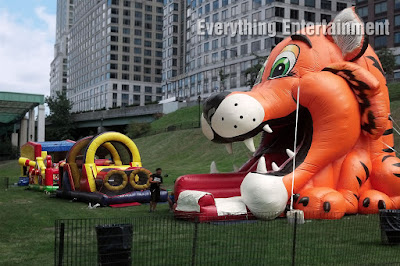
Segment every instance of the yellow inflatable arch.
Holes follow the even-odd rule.
[[[130,138],[120,133],[116,132],[107,132],[94,137],[91,141],[86,149],[84,161],[84,164],[89,185],[91,193],[92,192],[96,191],[95,178],[97,175],[97,168],[95,164],[95,156],[97,149],[101,146],[103,146],[109,150],[112,156],[116,166],[121,166],[122,162],[119,155],[117,150],[115,148],[110,142],[119,142],[125,145],[129,152],[130,152],[131,158],[130,166],[135,167],[142,167],[140,155],[136,145]]]

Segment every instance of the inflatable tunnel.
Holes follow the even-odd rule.
[[[103,206],[114,204],[133,202],[150,202],[150,193],[148,189],[150,186],[149,179],[151,175],[150,171],[142,167],[140,155],[135,143],[128,137],[118,132],[105,132],[95,136],[90,136],[77,141],[67,154],[59,189],[57,192],[57,197],[70,198],[75,198],[82,201],[101,204]],[[161,197],[161,201],[167,201],[167,192],[162,190]]]

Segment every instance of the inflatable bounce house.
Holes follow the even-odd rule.
[[[35,142],[28,142],[21,147],[20,150],[21,157],[19,158],[18,162],[21,167],[21,175],[19,185],[29,184],[29,187],[33,189],[48,191],[48,192],[55,191],[58,187],[59,167],[63,162],[68,151],[76,142],[69,140],[63,141]]]
[[[60,180],[60,187],[57,191],[57,197],[73,199],[93,203],[98,203],[102,206],[112,205],[135,202],[149,202],[151,197],[150,191],[146,189],[150,187],[149,179],[152,172],[142,167],[140,155],[135,143],[128,137],[120,133],[114,132],[106,132],[95,136],[90,136],[77,141],[74,146],[70,149],[66,157],[66,161],[63,167],[63,174]],[[167,191],[161,191],[161,201],[167,201]]]
[[[261,219],[272,219],[282,214],[288,204],[303,212],[306,219],[339,219],[346,214],[363,214],[378,213],[380,209],[400,209],[400,160],[396,158],[393,146],[393,125],[390,113],[389,97],[383,70],[378,57],[368,43],[368,39],[363,33],[363,23],[351,7],[339,13],[329,25],[306,28],[285,39],[273,49],[261,70],[253,88],[247,92],[224,92],[212,95],[204,104],[202,119],[202,131],[209,140],[227,145],[228,151],[232,151],[232,142],[243,142],[254,155],[236,173],[190,175],[180,177],[175,183],[175,196],[177,200],[175,215],[179,217],[198,218],[202,221],[224,219],[241,219],[252,215]],[[339,25],[362,28],[360,33],[335,34]],[[262,131],[262,139],[259,147],[255,149],[253,137]]]

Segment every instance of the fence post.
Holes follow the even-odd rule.
[[[292,266],[296,265],[295,264],[295,260],[296,242],[297,226],[297,217],[298,213],[296,212],[295,211],[294,227],[293,237],[292,254]]]
[[[193,237],[192,252],[192,264],[193,266],[195,265],[196,253],[197,246],[198,232],[198,226],[199,222],[197,217],[194,224],[194,233]]]
[[[63,261],[64,247],[64,239],[65,225],[66,224],[62,223],[60,225],[60,233],[59,250],[58,264],[59,266],[63,265]]]

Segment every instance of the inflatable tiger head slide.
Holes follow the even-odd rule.
[[[294,208],[303,210],[306,218],[339,219],[345,214],[364,213],[376,213],[381,209],[400,209],[400,160],[395,157],[393,146],[393,127],[390,115],[390,105],[388,91],[382,67],[376,54],[368,43],[368,37],[362,34],[346,35],[332,34],[332,23],[346,23],[363,27],[363,22],[356,14],[354,8],[347,8],[338,14],[329,26],[315,28],[317,34],[307,35],[307,29],[303,29],[279,43],[271,52],[261,70],[254,86],[247,92],[224,92],[212,95],[204,104],[202,120],[202,131],[209,140],[227,145],[229,151],[233,142],[244,142],[250,151],[254,152],[253,157],[239,169],[239,173],[250,174],[265,178],[280,177],[287,191],[286,201],[290,199],[294,168]],[[262,205],[264,195],[270,194],[267,187],[259,198],[246,204],[250,210],[258,208],[250,206],[255,202]],[[252,138],[263,131],[260,145],[256,150]],[[252,192],[241,189],[243,198],[247,192],[246,198],[258,196]],[[294,150],[296,116],[298,120],[297,133],[297,145]],[[259,168],[265,171],[256,171],[258,162],[265,160]],[[295,154],[296,162],[293,168],[293,158]]]

